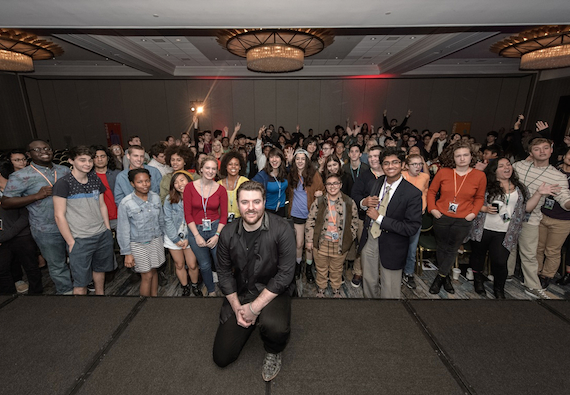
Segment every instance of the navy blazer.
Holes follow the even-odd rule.
[[[411,236],[415,235],[421,226],[422,214],[422,194],[420,190],[404,179],[403,179],[391,198],[381,225],[381,233],[378,239],[380,260],[383,267],[392,270],[399,270],[405,268],[409,245],[409,240]],[[371,218],[366,216],[364,223],[364,227],[358,250],[361,251],[367,241],[368,235],[368,229],[371,223]],[[370,196],[378,196],[384,182],[385,176],[381,176],[374,183],[371,190]]]

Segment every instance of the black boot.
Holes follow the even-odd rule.
[[[444,278],[443,286],[446,292],[447,292],[454,295],[455,291],[452,285],[451,281],[451,277],[449,275]]]
[[[189,297],[191,293],[191,285],[189,284],[184,285],[186,286],[182,286],[182,296],[187,297]]]
[[[296,263],[295,272],[295,278],[298,279],[300,278],[301,274],[301,268],[302,264],[300,263]]]
[[[480,295],[484,295],[485,294],[485,290],[484,285],[485,278],[483,274],[479,272],[475,272],[474,275],[474,288],[476,293]]]
[[[431,285],[429,289],[429,292],[432,294],[438,294],[444,281],[444,277],[438,274],[437,273],[436,277]]]
[[[494,288],[494,295],[496,299],[506,299],[504,291],[504,289],[500,288]]]
[[[307,282],[308,284],[312,284],[316,281],[315,280],[312,270],[312,264],[310,265],[307,264],[306,267],[306,276]]]
[[[562,285],[566,285],[570,284],[570,273],[566,272],[564,276],[556,282],[558,283],[556,284]]]
[[[203,294],[198,284],[191,284],[191,289],[194,296],[199,297],[203,297]]]

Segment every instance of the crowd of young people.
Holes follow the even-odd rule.
[[[532,297],[549,298],[545,291],[556,275],[560,264],[560,250],[570,235],[570,151],[555,150],[546,124],[538,121],[536,131],[521,131],[522,116],[508,133],[489,132],[483,146],[468,135],[412,130],[407,125],[411,110],[401,124],[384,116],[383,126],[338,124],[333,131],[313,136],[313,131],[289,133],[283,127],[262,126],[253,140],[240,133],[239,122],[232,131],[199,131],[196,117],[193,122],[194,136],[184,132],[179,139],[170,136],[145,150],[138,135],[130,137],[125,151],[120,145],[69,148],[65,165],[53,163],[53,149],[43,140],[33,140],[25,151],[11,151],[2,166],[0,215],[3,222],[0,233],[0,293],[20,292],[23,266],[29,283],[28,293],[43,292],[35,244],[46,260],[57,294],[86,294],[88,284],[93,281],[96,294],[104,294],[105,273],[118,269],[113,250],[113,235],[117,241],[125,266],[141,274],[140,295],[157,296],[160,270],[166,260],[165,249],[171,254],[182,295],[203,296],[202,283],[208,296],[216,295],[217,244],[225,225],[240,218],[236,190],[249,178],[262,184],[266,193],[265,210],[290,219],[296,235],[296,276],[316,285],[317,297],[342,297],[341,284],[351,268],[350,285],[363,288],[364,297],[400,298],[400,282],[415,289],[416,250],[423,216],[433,216],[438,273],[428,291],[454,293],[450,275],[458,250],[467,239],[476,244],[470,257],[476,293],[485,294],[485,258],[489,253],[495,298],[505,298],[505,283],[514,271],[518,247],[526,292]],[[570,284],[570,273],[563,273],[560,284]]]

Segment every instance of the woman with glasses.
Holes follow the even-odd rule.
[[[341,191],[342,184],[341,177],[336,173],[328,173],[325,182],[326,194],[319,197],[312,203],[305,229],[305,248],[313,253],[317,275],[316,282],[318,289],[317,297],[324,298],[327,285],[329,279],[334,298],[342,298],[341,287],[344,261],[357,235],[358,221],[358,208],[352,199]]]
[[[433,294],[438,294],[443,284],[445,291],[451,294],[455,293],[449,274],[455,261],[459,248],[463,243],[471,228],[472,222],[483,206],[486,187],[486,177],[484,173],[474,168],[477,160],[472,147],[469,143],[459,141],[445,148],[439,158],[443,167],[437,172],[428,191],[427,200],[429,210],[435,219],[433,227],[437,246],[436,256],[439,270],[429,290]],[[435,199],[439,194],[439,199]]]

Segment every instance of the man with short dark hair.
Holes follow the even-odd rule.
[[[290,335],[291,300],[295,287],[294,280],[295,264],[295,236],[291,227],[286,220],[274,214],[265,212],[265,191],[262,184],[248,180],[237,189],[237,198],[241,217],[225,226],[220,235],[218,246],[218,261],[217,270],[220,289],[226,297],[220,313],[220,324],[217,331],[213,348],[213,359],[218,366],[225,367],[236,360],[255,327],[259,327],[266,354],[262,370],[262,376],[265,381],[271,381],[278,373],[281,367],[281,353],[285,348]]]
[[[27,207],[29,214],[30,230],[43,256],[47,260],[49,272],[56,289],[56,294],[71,294],[73,289],[69,269],[66,263],[66,244],[55,222],[52,194],[52,189],[57,180],[70,173],[70,169],[64,166],[52,164],[53,152],[48,143],[42,140],[34,140],[28,146],[27,154],[32,160],[29,166],[10,175],[9,180],[5,188],[2,203],[3,208],[8,209]]]
[[[402,274],[406,262],[410,237],[416,234],[421,225],[422,213],[422,194],[417,188],[402,177],[402,163],[405,155],[395,147],[384,151],[380,157],[380,162],[385,175],[374,182],[369,198],[363,200],[361,204],[367,208],[363,232],[359,247],[362,255],[363,287],[364,298],[378,298],[378,277],[379,265],[382,281],[382,286],[379,294],[381,298],[400,299]]]
[[[137,135],[131,135],[133,136],[129,136],[128,141],[127,139],[129,147],[134,146],[141,146],[142,148],[142,143],[140,137]],[[123,161],[123,169],[125,169],[129,167],[129,161],[126,154],[125,156],[124,154]],[[150,161],[150,157],[145,151],[144,156],[144,163],[148,163]],[[128,148],[124,151],[126,152]]]
[[[53,196],[55,220],[60,231],[68,246],[70,268],[73,278],[73,294],[78,295],[86,295],[88,284],[93,280],[96,295],[104,295],[105,272],[113,271],[113,240],[107,208],[104,198],[105,187],[99,178],[92,171],[95,152],[86,146],[79,146],[69,149],[69,162],[73,167],[71,173],[59,179],[53,187]]]
[[[148,165],[158,169],[162,177],[173,172],[172,168],[166,164],[165,152],[167,147],[161,143],[156,143],[151,146],[150,153],[152,158]]]

